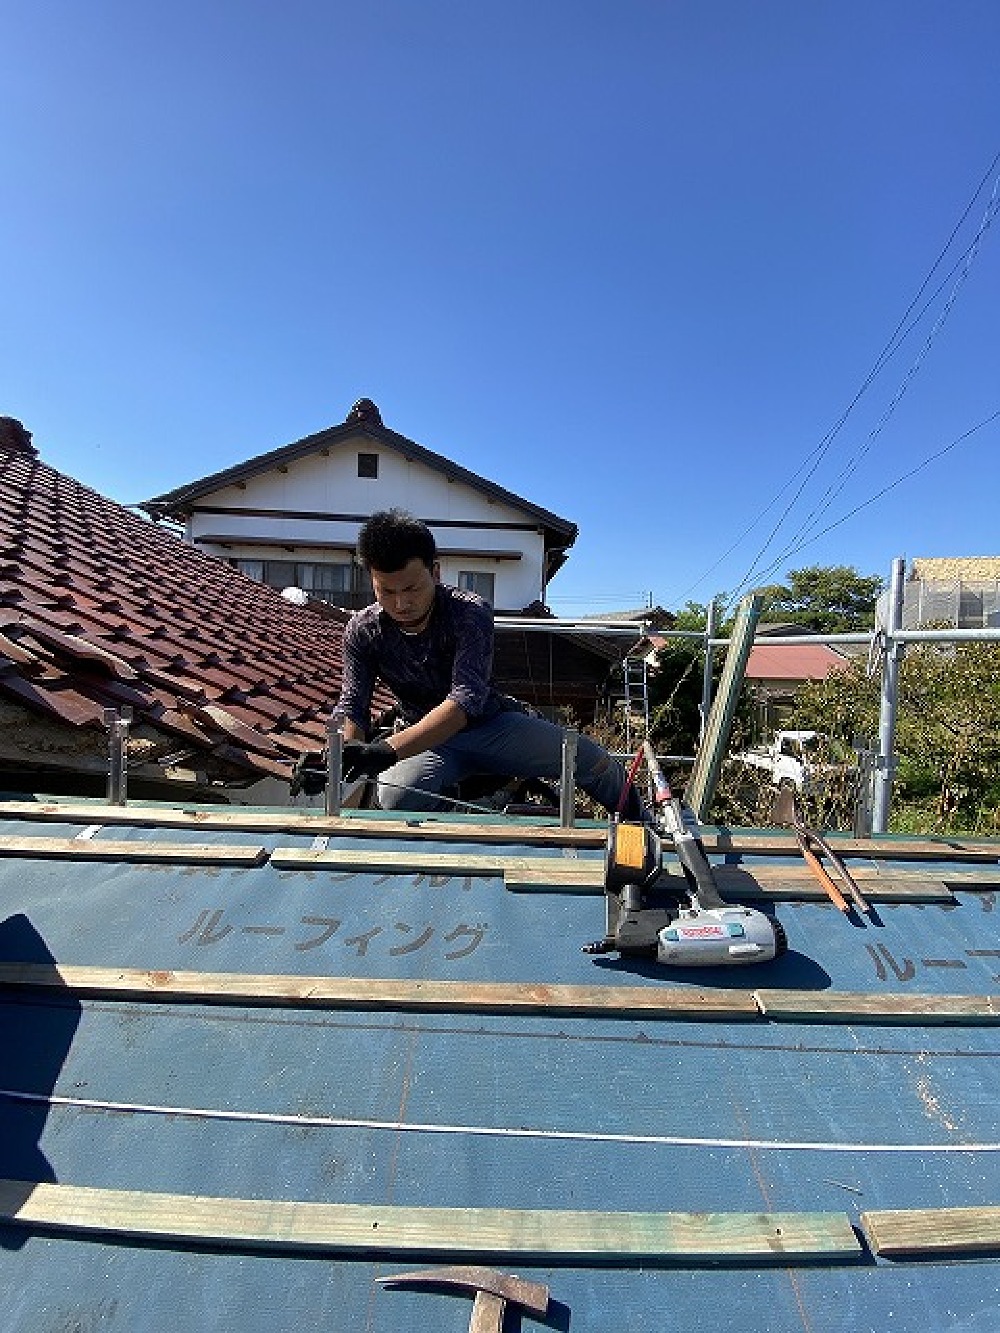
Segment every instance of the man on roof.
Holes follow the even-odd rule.
[[[446,807],[440,793],[471,775],[557,779],[561,770],[563,730],[496,689],[492,683],[493,617],[489,604],[477,595],[441,583],[435,540],[427,525],[404,511],[396,509],[376,513],[360,528],[358,553],[372,581],[376,602],[353,615],[344,632],[342,691],[332,717],[344,735],[343,770],[346,780],[378,779],[378,801],[383,809],[438,810]],[[582,734],[578,741],[576,779],[579,786],[608,811],[616,812],[626,783],[622,766],[600,746]],[[384,739],[368,740],[375,681],[381,681],[397,699],[403,726]],[[629,790],[622,816],[640,819],[643,810],[636,792]]]

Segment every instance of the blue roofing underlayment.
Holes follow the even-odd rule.
[[[600,846],[539,846],[502,841],[436,839],[428,819],[412,829],[386,819],[384,838],[338,831],[316,844],[321,819],[284,811],[257,826],[227,826],[217,810],[176,829],[150,805],[148,825],[108,822],[110,807],[46,807],[47,821],[0,801],[0,962],[137,970],[148,975],[151,998],[0,986],[0,1178],[112,1191],[414,1209],[571,1210],[588,1214],[830,1214],[841,1217],[857,1252],[790,1260],[777,1238],[772,1254],[746,1258],[475,1256],[377,1252],[377,1212],[370,1247],[293,1249],[270,1244],[99,1233],[65,1219],[55,1227],[19,1222],[0,1229],[0,1327],[13,1332],[126,1330],[335,1330],[388,1333],[425,1327],[448,1333],[469,1328],[471,1299],[432,1288],[392,1290],[376,1278],[453,1263],[481,1263],[546,1284],[552,1300],[545,1318],[508,1312],[507,1328],[705,1333],[866,1333],[994,1333],[1000,1326],[1000,1254],[994,1240],[978,1254],[880,1255],[862,1216],[879,1210],[989,1208],[1000,1204],[1000,1000],[976,1021],[941,1017],[825,1021],[760,1013],[716,1017],[707,1003],[718,992],[861,992],[877,1002],[916,995],[985,997],[1000,992],[1000,842],[970,863],[944,843],[937,858],[853,857],[852,866],[878,865],[883,888],[905,870],[951,888],[934,899],[875,904],[872,917],[847,917],[825,899],[768,903],[788,933],[789,954],[771,964],[693,972],[585,956],[580,946],[604,932],[603,896],[555,885],[510,891],[501,875],[410,869],[280,868],[271,857],[280,848],[397,853],[530,857],[560,870],[603,860]],[[438,1009],[156,999],[156,987],[183,973],[432,981],[535,984],[690,991],[692,1016]],[[160,842],[262,850],[255,864],[141,862],[137,855]],[[789,857],[729,852],[750,878]],[[113,860],[90,859],[108,841],[128,844]],[[30,839],[79,847],[56,858]]]

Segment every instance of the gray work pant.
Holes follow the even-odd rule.
[[[434,748],[403,760],[383,772],[378,779],[378,800],[383,809],[436,811],[450,807],[436,795],[466,777],[488,775],[508,777],[560,779],[564,729],[540,717],[510,710],[469,727]],[[581,734],[578,740],[576,772],[577,785],[611,813],[617,809],[626,778],[622,766],[592,739]],[[623,815],[628,818],[639,818],[638,799],[633,789]]]

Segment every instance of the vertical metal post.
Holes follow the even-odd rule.
[[[104,724],[109,728],[109,756],[107,798],[109,804],[124,806],[127,801],[127,751],[128,729],[134,713],[130,707],[120,709],[105,709],[103,715]]]
[[[705,635],[705,655],[703,669],[702,697],[699,709],[700,717],[699,741],[703,740],[706,730],[711,704],[713,673],[713,655],[712,640],[715,636],[716,631],[717,611],[716,600],[714,596],[708,605]]]
[[[902,626],[904,595],[905,559],[898,558],[893,561],[885,630],[886,651],[883,663],[880,705],[878,752],[875,763],[872,809],[872,831],[877,834],[887,832],[893,772],[895,766],[894,741],[897,710],[899,673],[905,646],[895,637]]]
[[[562,745],[562,764],[560,794],[560,826],[564,828],[573,828],[575,813],[576,783],[576,762],[579,735],[575,729],[567,729],[564,733]]]
[[[853,748],[856,755],[857,767],[852,831],[855,838],[869,838],[872,833],[872,782],[876,752],[876,743],[873,738],[854,736],[853,741]]]
[[[339,726],[331,719],[328,730],[327,745],[327,779],[325,791],[325,815],[335,817],[341,814],[341,788],[343,757],[343,733]]]

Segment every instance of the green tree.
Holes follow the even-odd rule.
[[[879,722],[880,680],[869,674],[866,659],[852,658],[846,661],[844,667],[833,671],[824,680],[807,682],[800,688],[789,723],[790,727],[817,730],[844,744],[851,744],[855,737],[870,738],[877,735]]]
[[[1000,646],[973,643],[958,645],[923,645],[908,649],[900,671],[896,742],[897,767],[893,806],[897,819],[900,803],[925,804],[927,828],[994,826],[1000,805]],[[854,735],[874,736],[878,727],[879,680],[868,676],[865,665],[856,659],[823,681],[807,684],[800,693],[794,718],[795,725],[815,728],[848,743]]]
[[[880,576],[862,576],[853,566],[815,566],[789,571],[786,584],[770,585],[762,589],[764,596],[764,614],[766,618],[787,621],[822,632],[847,632],[872,628],[876,600],[886,584]]]
[[[901,674],[897,749],[915,773],[933,774],[937,788],[937,814],[945,824],[957,816],[967,822],[991,802],[995,808],[1000,790],[1000,646],[985,643],[939,646],[922,645],[908,650]]]
[[[863,576],[849,566],[812,567],[789,571],[786,584],[763,588],[765,617],[793,622],[817,631],[841,632],[872,627],[875,603],[884,585],[879,576]],[[650,685],[651,731],[654,744],[660,752],[692,754],[699,739],[703,652],[697,640],[670,639],[657,655],[656,669]],[[677,614],[675,628],[683,630],[704,630],[707,620],[707,605],[690,602]],[[727,598],[721,593],[716,599],[716,622],[719,638],[731,632],[734,616],[726,613]],[[715,653],[712,667],[716,681],[722,670],[725,654]],[[741,703],[739,722],[748,725],[750,700]]]

